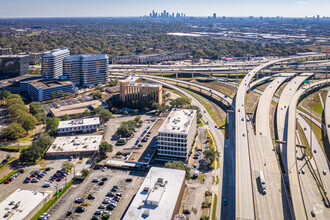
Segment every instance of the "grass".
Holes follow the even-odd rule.
[[[218,195],[214,194],[213,203],[212,215],[211,216],[212,220],[216,220],[216,214],[217,200],[217,196]]]
[[[219,176],[216,176],[216,180],[215,184],[218,185],[219,183]]]
[[[33,131],[30,131],[27,136],[19,139],[16,141],[19,143],[32,142],[33,136],[32,138],[33,134]]]
[[[63,194],[69,189],[72,184],[73,184],[74,180],[71,180],[62,190],[56,197],[56,195],[45,204],[32,218],[32,220],[38,220],[39,216],[43,213],[47,211]]]
[[[125,142],[121,142],[117,141],[116,146],[121,146],[125,145],[128,141],[126,140]]]
[[[306,137],[304,132],[303,131],[302,126],[301,128],[300,124],[297,124],[298,130],[299,131],[302,143],[302,145],[306,146],[306,152],[307,156],[310,156],[310,148]]]
[[[182,97],[185,96],[185,95],[178,91],[173,89],[166,88],[166,91],[169,91]]]
[[[0,166],[0,170],[4,169],[6,167],[11,163],[17,159],[16,157],[12,157],[9,161],[5,163]]]
[[[0,150],[12,152],[18,152],[29,147],[28,145],[22,145],[24,146],[19,146],[19,150],[17,146],[0,146]]]
[[[204,184],[204,180],[205,176],[204,174],[199,174],[197,178],[197,179],[201,180],[201,183]]]
[[[16,170],[11,171],[8,175],[7,175],[0,180],[0,184],[1,184],[10,177],[14,174],[20,171],[21,170],[23,169],[18,169]]]
[[[320,144],[324,151],[324,147],[322,139],[322,129],[319,127],[313,122],[312,123],[312,129],[314,132],[316,136],[319,141]],[[309,124],[310,124],[310,120],[307,117],[303,116],[308,123]]]

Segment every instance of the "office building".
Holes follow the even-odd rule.
[[[58,78],[63,75],[63,62],[64,58],[70,55],[70,51],[66,48],[59,48],[61,49],[57,49],[46,52],[42,54],[42,58],[41,63],[42,67],[41,69],[41,73],[44,78]]]
[[[196,121],[197,117],[196,114],[196,110],[181,109],[174,108],[167,117],[158,131],[158,155],[160,160],[184,160],[188,159],[188,155],[193,143],[196,132]]]
[[[106,54],[98,54],[96,55],[75,55],[66,57],[63,62],[64,69],[63,74],[67,79],[73,82],[77,85],[86,87],[106,83],[108,76],[108,64],[109,60]]]
[[[139,77],[128,77],[127,79],[120,81],[120,100],[124,103],[126,107],[137,108],[142,108],[151,106],[152,103],[155,102],[162,104],[162,85],[160,84],[148,83],[141,83],[141,78]]]
[[[59,125],[57,130],[59,135],[77,134],[80,133],[95,132],[100,126],[100,121],[99,117],[94,117],[94,118],[74,119],[65,121],[61,121],[60,120]]]
[[[46,157],[56,157],[62,157],[79,156],[77,157],[84,156],[91,156],[98,153],[99,149],[99,145],[101,144],[102,139],[102,135],[96,135],[94,136],[73,136],[57,137],[50,147],[49,148],[46,153]]]
[[[52,99],[54,94],[57,92],[69,93],[73,93],[77,92],[77,90],[73,82],[69,81],[60,80],[54,79],[48,79],[41,78],[34,80],[27,83],[28,87],[28,96],[34,100],[35,101],[40,101],[40,102],[45,100]]]
[[[216,19],[216,13],[213,13],[213,19]]]
[[[22,76],[29,73],[29,56],[27,55],[0,55],[0,79],[12,78],[20,76]]]
[[[13,54],[12,49],[13,48],[0,48],[0,55],[12,55]]]
[[[49,192],[42,192],[20,189],[18,189],[0,203],[0,211],[1,219],[6,220],[25,220],[32,219],[33,217],[47,202],[50,199],[51,195]]]
[[[23,54],[29,55],[29,65],[32,65],[41,64],[41,59],[42,53],[37,53],[28,52],[24,53],[19,53],[23,55],[25,55]]]
[[[156,167],[152,167],[149,171],[143,182],[130,205],[126,213],[123,218],[123,220],[143,220],[147,219],[168,220],[172,220],[179,210],[185,187],[185,171],[181,170],[162,168]]]

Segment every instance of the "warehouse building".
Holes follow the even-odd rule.
[[[40,192],[28,190],[18,189],[0,203],[0,213],[1,219],[6,220],[27,220],[32,218],[46,203],[50,197],[50,193],[46,192]]]
[[[59,135],[77,134],[80,133],[95,132],[100,126],[100,121],[99,117],[95,117],[93,118],[75,119],[64,121],[60,121],[59,123],[58,130],[57,130]]]
[[[69,80],[74,82],[78,86],[88,87],[91,86],[106,83],[108,76],[108,56],[105,54],[85,55],[75,55],[66,57],[63,64],[64,66],[63,75]]]
[[[14,78],[15,77],[22,76],[29,73],[29,55],[0,55],[0,79]]]
[[[74,93],[78,91],[73,82],[69,81],[68,81],[53,79],[48,79],[40,78],[29,82],[27,82],[28,88],[28,96],[31,98],[35,101],[40,101],[40,102],[45,100],[52,99],[54,93],[62,91],[64,93]]]
[[[120,81],[120,98],[121,102],[125,104],[126,107],[137,108],[149,107],[153,102],[157,103],[162,104],[162,86],[161,84],[149,83],[141,83],[141,78],[139,77],[128,77],[127,79]]]
[[[167,117],[158,131],[158,159],[163,160],[187,160],[190,149],[191,150],[193,142],[195,137],[196,132],[197,110],[181,109],[174,108]]]
[[[148,219],[167,220],[174,219],[174,217],[178,212],[180,206],[184,191],[185,187],[185,170],[179,170],[155,167],[152,167],[149,171],[145,179],[134,198],[123,218],[123,220],[143,220]]]
[[[63,62],[64,58],[70,55],[70,51],[66,48],[59,48],[61,49],[57,49],[49,51],[48,51],[42,54],[41,67],[42,65],[41,72],[42,76],[45,78],[58,78],[63,75]]]
[[[46,157],[59,158],[74,156],[91,156],[98,153],[99,147],[101,143],[102,139],[102,135],[95,135],[93,136],[75,136],[57,137],[46,153]]]

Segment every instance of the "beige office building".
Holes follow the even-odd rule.
[[[120,81],[120,99],[125,105],[125,106],[133,108],[142,108],[148,106],[150,106],[152,102],[156,102],[160,104],[162,104],[162,85],[160,84],[148,83],[141,83],[141,78],[139,77],[128,77],[127,79]]]

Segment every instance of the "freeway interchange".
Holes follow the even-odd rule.
[[[161,68],[157,65],[137,66],[115,66],[110,73],[115,74],[135,73],[140,74],[146,80],[163,84],[163,86],[178,90],[193,100],[199,106],[203,113],[203,118],[211,122],[209,129],[216,134],[216,140],[219,152],[223,155],[220,162],[221,166],[219,175],[222,179],[222,183],[218,187],[221,200],[217,210],[217,219],[326,219],[330,219],[329,202],[327,192],[330,186],[329,169],[329,162],[325,149],[329,148],[330,136],[330,92],[329,88],[330,84],[327,79],[327,72],[317,70],[315,66],[322,66],[328,69],[329,59],[317,60],[326,56],[322,55],[297,56],[249,64],[236,63],[232,65],[180,66],[176,68],[169,66]],[[190,94],[180,88],[180,84],[192,88],[205,95],[218,98],[227,108],[229,134],[227,138],[213,127],[215,123],[205,110],[205,106]],[[197,83],[179,79],[157,74],[150,74],[159,72],[177,74],[178,72],[193,73],[203,72],[212,79],[230,83],[237,86],[237,93],[233,99],[221,91]],[[321,141],[308,121],[309,111],[305,109],[298,108],[299,103],[308,95],[317,92],[322,89],[328,89],[324,100],[323,109],[324,119],[321,123],[313,114],[312,122],[321,130],[328,141]],[[232,82],[223,77],[213,77],[207,73],[219,70],[219,68],[234,72],[243,67],[246,71],[240,81]],[[247,109],[246,99],[253,90],[261,94],[251,117],[251,109]],[[299,71],[279,71],[279,66],[291,64],[310,67]],[[260,188],[259,171],[264,172],[266,187],[265,195]],[[230,206],[222,207],[222,201],[229,198]],[[264,83],[269,83],[262,92],[257,88]],[[306,138],[308,147],[304,144],[302,135]],[[305,149],[313,145],[309,153]],[[309,61],[316,58],[317,62]],[[229,146],[227,153],[225,146]],[[300,134],[298,127],[302,128]],[[304,86],[304,82],[310,84]],[[234,214],[230,214],[233,210]]]

